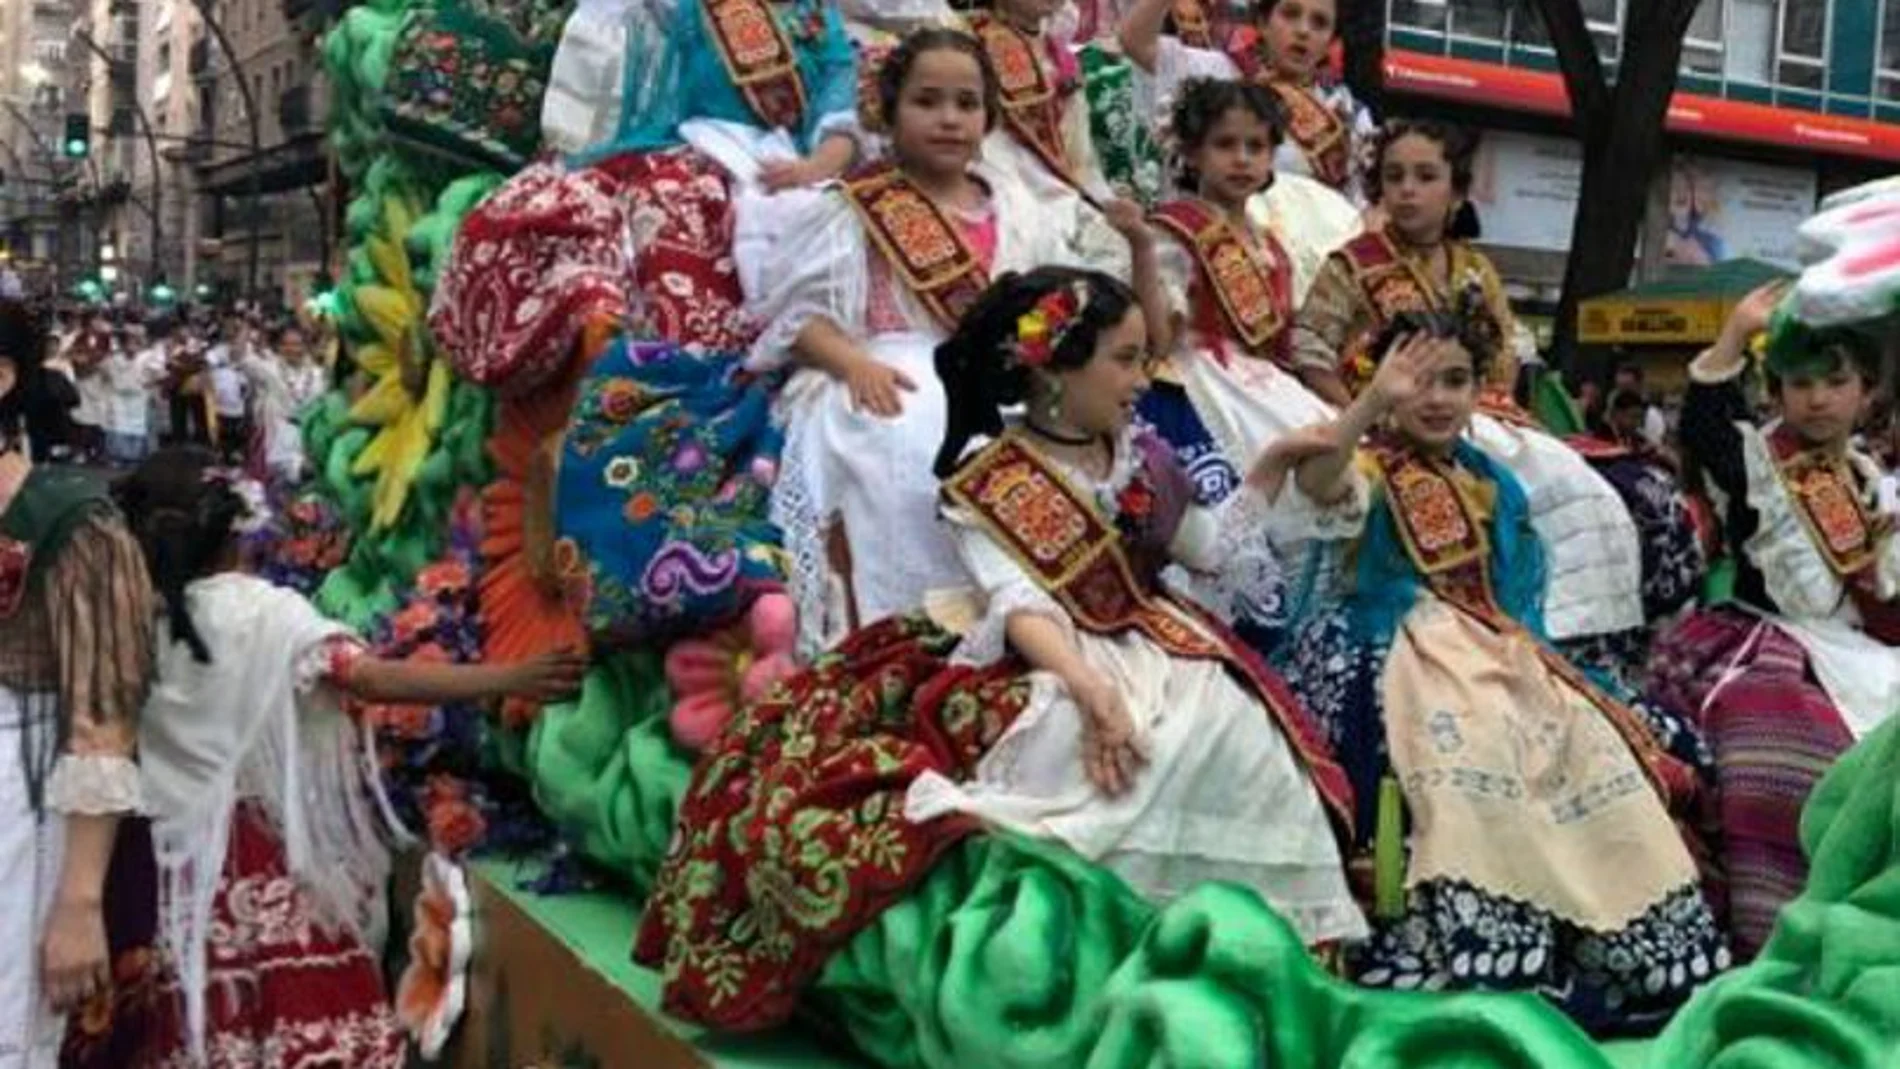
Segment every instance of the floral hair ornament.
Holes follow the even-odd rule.
[[[1053,290],[1039,299],[1029,311],[1018,317],[1011,353],[1016,364],[1026,367],[1041,367],[1047,365],[1072,328],[1088,301],[1083,283],[1077,282]]]
[[[262,484],[237,469],[214,469],[206,469],[203,481],[225,486],[243,502],[246,511],[232,525],[233,532],[245,536],[255,535],[267,529],[272,517],[267,494]]]

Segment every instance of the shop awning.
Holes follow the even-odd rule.
[[[1698,268],[1680,268],[1661,279],[1582,302],[1578,310],[1579,340],[1586,344],[1627,345],[1705,345],[1714,342],[1730,309],[1751,291],[1765,283],[1793,277],[1792,271],[1754,259],[1738,259]]]

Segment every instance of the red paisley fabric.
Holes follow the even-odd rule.
[[[437,288],[429,322],[436,342],[461,376],[508,394],[524,394],[549,380],[575,356],[584,325],[604,318],[616,322],[636,308],[655,337],[705,351],[741,351],[750,341],[732,248],[732,200],[726,172],[691,148],[619,156],[577,171],[553,162],[538,163],[519,173],[464,219]]]
[[[646,907],[634,952],[637,961],[664,968],[664,1009],[675,1016],[729,1030],[756,1030],[788,1019],[804,986],[837,950],[920,881],[946,849],[978,828],[975,820],[953,817],[916,825],[903,816],[909,784],[926,770],[963,780],[1028,703],[1030,688],[1022,663],[1008,660],[981,670],[948,662],[958,640],[921,617],[899,617],[860,630],[752,707],[748,707],[702,757],[679,813],[679,833]]]

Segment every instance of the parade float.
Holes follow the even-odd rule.
[[[1361,991],[1331,976],[1253,894],[1212,884],[1159,907],[1062,849],[1003,835],[975,835],[950,850],[919,885],[868,922],[801,995],[798,1027],[728,1037],[685,1026],[660,1012],[661,978],[629,957],[642,905],[666,856],[697,749],[790,668],[793,630],[783,549],[765,511],[782,441],[771,417],[770,382],[745,374],[727,180],[691,149],[628,153],[575,165],[543,151],[539,116],[568,9],[548,3],[377,0],[352,8],[327,40],[335,153],[352,195],[337,315],[344,346],[337,388],[304,417],[314,476],[279,508],[272,570],[393,655],[449,661],[523,657],[558,647],[590,648],[594,664],[575,700],[546,707],[363,708],[394,813],[416,842],[400,898],[398,1009],[422,1057],[462,1066],[1047,1066],[1348,1067],[1893,1069],[1900,1064],[1900,724],[1891,723],[1844,758],[1811,800],[1802,831],[1813,874],[1759,960],[1704,987],[1661,1037],[1599,1044],[1538,998]],[[1814,258],[1782,329],[1885,315],[1892,298],[1888,250],[1900,243],[1900,188],[1843,193],[1804,232]],[[1129,109],[1131,73],[1113,50],[1090,44],[1081,56],[1102,142],[1130,192],[1152,194],[1159,168]],[[886,28],[859,28],[869,49],[889,44]]]

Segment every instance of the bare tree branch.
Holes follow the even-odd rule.
[[[1570,101],[1573,115],[1580,125],[1596,122],[1599,116],[1607,116],[1611,105],[1611,93],[1608,77],[1583,13],[1580,0],[1528,0],[1543,22],[1552,44]]]

